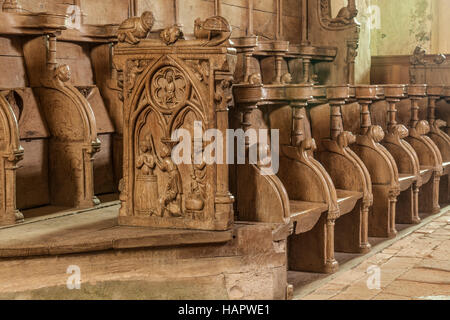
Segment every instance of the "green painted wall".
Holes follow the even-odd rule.
[[[428,52],[432,52],[436,47],[436,23],[435,8],[438,1],[434,0],[371,0],[371,5],[380,7],[380,29],[373,28],[371,34],[371,55],[410,55],[416,46],[420,45],[425,48]]]

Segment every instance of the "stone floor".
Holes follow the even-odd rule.
[[[415,231],[363,261],[351,269],[341,272],[323,283],[312,291],[304,295],[298,294],[294,298],[302,300],[443,300],[450,300],[450,211],[447,212]]]

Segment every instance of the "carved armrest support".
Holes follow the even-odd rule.
[[[430,132],[431,128],[429,122],[425,120],[420,120],[417,124],[415,128],[410,128],[410,136],[415,138],[419,138],[426,135]]]
[[[340,170],[328,170],[328,172],[333,172],[337,173],[339,171],[339,175],[345,175],[354,174],[361,183],[360,187],[364,195],[363,198],[363,202],[369,206],[373,203],[372,184],[370,175],[362,160],[348,147],[356,142],[356,137],[351,132],[345,131],[340,133],[336,141],[332,140],[324,140],[323,143],[326,151],[340,156],[350,163],[351,163],[355,170],[351,172],[345,172]],[[333,166],[338,164],[328,163],[328,166]],[[332,177],[334,181],[337,177]]]

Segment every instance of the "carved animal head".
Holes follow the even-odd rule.
[[[419,121],[416,127],[417,132],[421,135],[425,135],[429,133],[430,131],[430,126],[428,122],[429,121],[422,120],[420,121]]]
[[[406,126],[402,125],[396,125],[393,130],[394,130],[394,134],[398,136],[400,139],[404,139],[404,138],[408,137],[409,133],[409,131]]]
[[[253,85],[261,85],[262,83],[262,77],[260,73],[256,73],[252,74],[249,78],[249,83]]]
[[[292,76],[290,73],[286,73],[282,76],[281,80],[282,84],[288,84],[292,82],[293,81]]]
[[[177,26],[173,26],[168,28],[167,28],[160,33],[160,37],[163,42],[167,45],[173,44],[184,37],[184,35],[181,29]]]
[[[352,144],[353,144],[356,142],[356,138],[351,132],[345,131],[338,136],[338,144],[341,148],[345,148]]]
[[[155,20],[153,13],[150,11],[145,11],[141,16],[141,23],[143,27],[146,31],[150,31],[152,28],[154,24]]]
[[[308,139],[303,140],[301,144],[301,148],[308,151],[313,151],[313,152],[317,150],[317,145],[315,139],[311,138],[306,138]]]
[[[71,71],[69,65],[65,64],[62,64],[57,67],[55,71],[55,74],[58,80],[59,79],[62,83],[69,81],[71,78]]]
[[[439,119],[437,119],[436,121],[435,119],[434,125],[438,128],[448,127],[447,126],[447,122],[443,120]]]
[[[384,131],[383,130],[380,126],[376,125],[370,127],[369,132],[370,136],[374,139],[374,141],[378,143],[382,141],[384,139],[385,135]]]

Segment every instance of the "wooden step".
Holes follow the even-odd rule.
[[[2,229],[0,233],[0,258],[55,255],[101,251],[115,249],[120,250],[129,249],[206,244],[224,243],[233,239],[233,231],[209,231],[162,229],[143,227],[134,227],[118,226],[117,220],[119,205],[85,212],[71,214],[10,227]]]
[[[312,202],[298,201],[290,200],[290,205],[291,219],[294,223],[294,232],[297,234],[303,233],[311,230],[315,225],[320,218],[321,214],[328,210],[328,206],[326,203]]]

